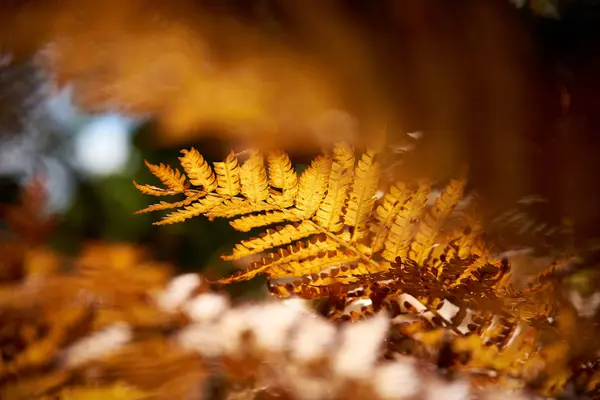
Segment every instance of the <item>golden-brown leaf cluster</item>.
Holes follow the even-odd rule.
[[[131,378],[120,372],[102,383],[89,377],[79,376],[80,372],[55,366],[65,363],[66,349],[81,339],[115,326],[125,324],[135,330],[148,331],[156,349],[158,345],[166,346],[161,331],[177,326],[177,320],[158,309],[151,295],[164,286],[171,273],[169,266],[150,261],[141,250],[129,244],[89,244],[77,259],[71,260],[45,247],[29,248],[14,257],[20,258],[23,277],[15,282],[2,282],[0,288],[0,312],[4,318],[0,336],[2,360],[0,364],[0,390],[3,398],[37,398],[45,394],[55,395],[59,398],[106,398],[111,393],[124,399],[142,398],[139,393],[153,387],[157,379],[133,380],[138,374],[133,366],[129,371],[133,374]],[[173,350],[165,350],[163,356],[157,352],[153,358],[147,360],[149,366],[160,362]],[[133,339],[132,349],[142,344]],[[79,357],[74,353],[68,357],[75,361]],[[97,348],[102,350],[102,343],[97,343]]]
[[[6,207],[4,215],[11,230],[2,231],[2,255],[0,285],[0,399],[135,399],[184,397],[202,382],[204,373],[198,358],[171,347],[166,333],[182,325],[179,316],[166,313],[157,306],[155,295],[163,289],[174,271],[169,265],[153,261],[146,250],[124,243],[88,243],[75,258],[59,254],[41,240],[49,231],[47,220],[38,216],[43,209],[45,193],[38,181],[25,189],[20,205]]]

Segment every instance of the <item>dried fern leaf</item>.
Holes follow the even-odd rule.
[[[180,193],[180,192],[168,189],[160,188],[152,185],[144,184],[145,185],[138,184],[134,179],[133,183],[136,188],[142,193],[147,195],[156,196],[176,195]]]
[[[372,263],[363,262],[350,252],[345,253],[339,252],[329,252],[324,256],[320,255],[308,260],[313,265],[307,270],[307,259],[299,263],[298,270],[304,270],[306,274],[294,282],[281,284],[277,279],[269,281],[269,289],[274,295],[285,298],[295,294],[305,299],[319,299],[333,295],[337,296],[351,289],[368,283],[373,269]],[[390,264],[382,262],[377,270],[382,271],[390,268]],[[290,270],[286,269],[283,277],[290,277]],[[269,278],[280,278],[278,274],[269,274]],[[294,265],[295,261],[288,264]]]
[[[236,260],[246,256],[262,252],[271,248],[288,244],[319,232],[317,228],[309,221],[304,221],[299,224],[290,224],[273,229],[269,229],[258,237],[243,241],[235,246],[231,255],[225,255],[220,258],[226,260]]]
[[[241,192],[240,177],[240,169],[237,158],[232,150],[223,162],[216,162],[213,164],[218,186],[217,185],[216,191],[219,195],[232,197],[237,195]]]
[[[258,152],[252,151],[248,160],[244,163],[240,169],[241,192],[248,201],[252,203],[256,203],[267,200],[269,194],[266,173],[264,166],[264,161],[262,156]]]
[[[355,273],[365,275],[374,274],[385,271],[389,269],[391,264],[385,261],[381,261],[377,262],[360,262],[357,266]]]
[[[309,257],[300,261],[291,261],[287,264],[283,264],[280,270],[269,272],[269,278],[292,277],[296,277],[322,273],[334,268],[337,272],[343,266],[356,263],[359,259],[359,256],[351,252],[347,252],[336,250],[327,251],[321,252],[315,256]],[[300,271],[302,271],[302,275],[295,275]]]
[[[297,296],[301,298],[309,300],[316,299],[326,298],[340,295],[346,291],[346,287],[342,283],[338,283],[326,286],[309,286],[306,281],[299,280],[292,283],[280,284],[270,282],[268,286],[269,291],[274,295],[280,298],[288,298],[292,296]]]
[[[267,159],[268,163],[269,182],[271,187],[269,202],[285,208],[292,206],[296,197],[298,190],[298,177],[292,166],[288,155],[282,151],[277,151],[268,155]]]
[[[487,260],[477,257],[474,261],[470,263],[456,279],[452,279],[452,282],[448,285],[448,289],[450,290],[469,283],[469,281],[475,281],[480,282],[485,279],[490,279],[496,282],[504,272],[499,260],[496,264],[489,263]],[[445,267],[441,267],[442,275]]]
[[[385,194],[380,205],[375,209],[375,223],[370,226],[375,235],[372,241],[371,247],[373,252],[378,252],[384,248],[385,241],[397,215],[404,210],[412,192],[411,188],[404,182],[398,182],[390,188],[389,192]]]
[[[452,179],[444,189],[432,207],[424,216],[420,223],[416,232],[414,240],[411,244],[409,254],[411,258],[421,265],[425,262],[430,254],[436,238],[445,221],[461,199],[466,185],[466,180],[462,177],[456,179]]]
[[[344,214],[344,223],[355,228],[351,240],[355,241],[363,237],[367,229],[366,222],[370,215],[376,200],[375,195],[377,191],[380,172],[379,163],[374,160],[375,154],[373,150],[368,150],[360,159],[356,168],[352,188],[348,195],[347,207]]]
[[[194,147],[189,150],[180,150],[184,157],[178,157],[191,184],[195,186],[202,186],[203,190],[208,193],[213,192],[217,187],[216,179],[212,169],[199,152]]]
[[[296,242],[283,248],[280,248],[266,255],[260,262],[268,262],[272,267],[287,264],[293,261],[298,261],[319,255],[319,254],[333,250],[336,250],[339,246],[338,242],[324,235],[317,236],[314,236],[307,240]],[[296,277],[303,275],[302,271],[293,271]]]
[[[251,264],[247,269],[240,271],[229,277],[219,280],[218,283],[232,283],[251,279],[259,274],[275,272],[275,268],[279,268],[293,261],[301,260],[309,257],[318,255],[320,253],[337,249],[338,243],[324,236],[316,236],[307,241],[300,241],[288,246],[285,248],[280,248],[270,253],[259,261]],[[303,275],[302,271],[293,271],[294,275],[299,276]]]
[[[342,213],[349,187],[352,182],[355,162],[354,155],[354,150],[349,146],[345,144],[336,144],[333,151],[333,161],[328,183],[327,194],[317,211],[315,219],[321,226],[334,233],[339,231],[343,228]]]
[[[464,234],[455,227],[447,238],[440,234],[436,239],[436,242],[432,248],[429,256],[428,265],[437,269],[444,264],[446,260],[450,260],[458,256],[458,242],[463,238]]]
[[[215,218],[230,218],[257,212],[271,211],[278,210],[277,206],[263,202],[255,203],[248,202],[247,200],[234,197],[225,199],[222,203],[217,205],[205,214],[212,220]]]
[[[146,161],[145,163],[150,172],[158,178],[159,178],[164,185],[172,191],[176,193],[181,193],[186,189],[185,180],[185,175],[182,175],[179,170],[173,169],[169,166],[164,164],[154,165]]]
[[[230,222],[230,225],[235,229],[239,231],[246,232],[254,228],[270,225],[283,222],[291,222],[298,221],[298,218],[285,211],[271,211],[263,214],[247,215],[241,217]]]
[[[337,273],[342,269],[333,269],[332,272],[313,273],[302,278],[302,285],[312,287],[321,287],[341,284],[346,285],[358,283],[360,280],[359,274],[355,274],[354,271],[359,268],[359,265],[355,263],[351,263],[345,267],[343,273]],[[299,288],[296,288],[292,291],[303,290]]]
[[[318,209],[324,197],[327,188],[329,175],[331,167],[331,158],[324,156],[317,156],[312,162],[310,166],[304,172],[300,178],[299,183],[299,187],[296,199],[294,213],[297,218],[304,220],[311,218]]]
[[[182,201],[176,202],[171,203],[162,201],[159,203],[151,205],[141,210],[135,212],[135,214],[147,213],[150,212],[166,210],[176,208],[187,206],[191,204],[195,201],[205,196],[205,192],[197,192],[192,194]]]
[[[201,199],[195,203],[184,207],[184,208],[171,213],[167,215],[160,221],[153,223],[155,225],[164,225],[178,223],[202,214],[206,213],[221,203],[222,199],[218,197],[211,197],[213,196]]]
[[[395,261],[397,257],[403,258],[407,256],[410,244],[410,240],[413,234],[413,223],[422,212],[423,207],[425,206],[430,189],[430,183],[423,181],[418,183],[418,188],[406,202],[405,206],[400,208],[394,218],[394,222],[389,231],[386,238],[382,255],[384,259],[390,262]]]
[[[344,254],[347,258],[344,262],[332,267],[325,271],[315,272],[311,274],[311,285],[328,285],[336,283],[342,283],[346,284],[353,283],[357,283],[364,284],[369,282],[370,275],[389,269],[390,267],[389,263],[382,262],[376,267],[371,263],[367,263],[362,261],[357,257],[349,253]],[[319,277],[319,279],[314,278],[316,273]],[[340,255],[340,260],[344,259]]]

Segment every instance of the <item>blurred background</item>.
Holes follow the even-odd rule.
[[[321,2],[261,0],[179,1],[2,0],[0,11],[0,201],[6,205],[16,201],[23,184],[41,178],[49,195],[45,213],[57,215],[59,222],[49,241],[59,250],[75,254],[83,243],[92,240],[136,243],[153,249],[156,257],[215,278],[228,274],[236,267],[218,259],[240,236],[223,221],[209,222],[201,217],[180,225],[153,227],[154,215],[132,215],[152,201],[135,190],[130,181],[153,182],[142,161],[175,163],[180,149],[195,146],[211,161],[222,159],[230,149],[282,147],[301,166],[323,147],[341,139],[380,150],[386,155],[403,154],[403,165],[390,172],[394,179],[427,176],[441,182],[464,163],[470,164],[471,187],[481,192],[486,213],[490,219],[532,194],[544,199],[545,208],[537,218],[550,225],[569,221],[579,242],[587,243],[600,236],[598,225],[600,97],[600,3],[592,0],[516,1],[341,1]]]

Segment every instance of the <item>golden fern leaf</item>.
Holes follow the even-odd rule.
[[[167,215],[157,222],[153,223],[155,225],[164,225],[182,222],[186,220],[206,213],[221,203],[222,199],[218,197],[206,197],[198,201],[179,210],[173,212]]]
[[[281,270],[270,272],[269,276],[272,278],[287,277],[295,277],[301,271],[303,276],[322,273],[328,269],[330,273],[332,269],[334,269],[339,272],[339,266],[348,265],[358,262],[359,258],[355,253],[336,250],[330,250],[305,259],[301,261],[292,261],[282,266]],[[336,273],[335,276],[342,276],[345,274],[340,274]]]
[[[183,192],[186,188],[185,179],[185,175],[182,175],[179,170],[173,169],[169,166],[164,164],[154,165],[146,161],[144,162],[151,173],[161,180],[162,183],[168,188],[175,193],[179,193]]]
[[[262,252],[268,249],[288,244],[314,234],[319,233],[318,229],[309,221],[304,221],[299,224],[290,224],[267,230],[266,232],[258,237],[243,241],[235,246],[231,255],[221,257],[225,260],[236,260],[246,256]]]
[[[178,157],[191,184],[195,186],[202,186],[203,190],[208,193],[213,192],[217,187],[216,179],[212,169],[197,150],[194,147],[189,150],[180,150],[184,157]]]
[[[313,299],[326,297],[332,294],[337,295],[348,291],[349,287],[355,286],[364,282],[364,271],[371,268],[369,264],[358,261],[348,254],[332,253],[327,256],[331,259],[330,265],[339,264],[325,271],[316,272],[312,272],[303,276],[292,283],[280,284],[273,282],[270,283],[269,288],[271,292],[279,297],[288,297],[294,293],[305,299]]]
[[[354,273],[364,275],[375,274],[379,272],[383,272],[389,269],[391,265],[389,262],[385,261],[371,262],[366,262],[362,261],[358,263]]]
[[[285,211],[272,211],[261,214],[256,214],[243,216],[230,222],[230,225],[239,231],[246,232],[254,228],[270,225],[286,221],[298,221],[298,218]]]
[[[501,274],[503,273],[501,264],[500,260],[496,261],[495,263],[491,263],[484,259],[478,257],[478,258],[464,269],[461,274],[457,277],[448,285],[448,289],[453,289],[463,285],[467,284],[469,280],[477,280],[481,278],[482,272],[490,274],[490,272],[494,275]],[[443,271],[443,267],[439,269]]]
[[[187,206],[191,204],[195,201],[205,196],[205,193],[201,192],[195,192],[197,193],[192,193],[185,199],[181,201],[177,202],[170,203],[162,201],[159,203],[151,205],[141,210],[135,212],[135,214],[147,213],[148,212],[159,211],[176,208]]]
[[[311,282],[307,280],[298,280],[291,283],[283,284],[279,284],[270,282],[268,286],[269,291],[274,295],[280,298],[287,298],[295,295],[301,298],[309,300],[311,299],[330,298],[344,293],[346,289],[343,283],[341,282],[325,286],[312,286],[307,283]]]
[[[426,203],[430,188],[429,182],[420,181],[418,188],[406,202],[406,206],[400,208],[398,213],[394,217],[394,222],[387,235],[382,254],[383,258],[391,262],[395,261],[397,257],[403,258],[407,256],[410,245],[410,240],[413,235],[413,224],[416,218],[421,214],[422,210]]]
[[[230,218],[241,215],[244,215],[257,212],[270,211],[278,210],[278,207],[274,205],[261,202],[259,203],[251,203],[244,199],[234,197],[232,198],[227,198],[205,214],[212,220],[215,218]]]
[[[348,200],[346,212],[344,214],[344,223],[354,228],[351,240],[354,241],[361,239],[367,229],[366,222],[372,210],[376,200],[375,195],[377,191],[379,175],[379,163],[374,160],[375,154],[372,150],[368,150],[359,161],[355,170],[355,174],[352,189],[348,195]]]
[[[248,160],[244,163],[240,169],[241,192],[248,201],[252,203],[257,203],[266,200],[269,194],[265,168],[263,157],[257,152],[253,151]]]
[[[268,163],[269,180],[271,188],[269,201],[281,207],[288,207],[293,205],[298,189],[298,178],[292,166],[288,155],[282,151],[277,151],[267,156]]]
[[[214,169],[217,179],[218,186],[216,189],[217,193],[222,196],[227,196],[231,197],[236,196],[240,193],[241,189],[240,180],[240,169],[237,158],[232,150],[223,162],[214,162]]]
[[[318,235],[316,236],[312,236],[310,239],[296,242],[283,248],[278,248],[277,250],[267,254],[263,259],[263,261],[269,261],[272,266],[278,266],[288,264],[293,261],[298,261],[319,255],[325,254],[324,252],[335,250],[339,247],[339,242],[325,235]],[[298,276],[302,275],[301,271],[294,271],[294,276]]]
[[[409,254],[411,259],[415,260],[418,264],[422,264],[426,261],[430,254],[436,238],[441,227],[462,197],[466,182],[465,178],[457,178],[450,181],[433,205],[424,216],[419,225],[415,234],[414,240],[411,244]]]
[[[327,194],[316,213],[316,221],[330,232],[338,232],[343,228],[342,213],[347,194],[347,190],[352,182],[354,165],[355,164],[353,148],[345,144],[336,144],[333,151],[333,161],[329,178]]]
[[[294,213],[297,218],[304,220],[311,218],[319,207],[324,197],[327,188],[329,175],[331,167],[331,158],[324,156],[317,156],[300,178],[299,183],[299,187],[296,199]]]
[[[353,272],[360,267],[358,263],[350,262],[342,272],[341,268],[333,268],[327,272],[315,273],[301,277],[302,286],[307,286],[312,288],[333,286],[341,284],[346,285],[356,284],[360,282],[360,277]],[[304,289],[300,287],[295,287],[292,291],[293,294]]]
[[[411,190],[405,182],[398,182],[390,188],[390,191],[384,195],[382,202],[375,210],[375,223],[369,226],[375,235],[372,241],[372,252],[378,252],[383,248],[390,229],[391,229],[398,214],[405,209],[410,198]]]
[[[264,257],[258,262],[253,263],[246,269],[238,272],[227,278],[216,281],[219,283],[232,283],[251,279],[258,274],[270,274],[270,271],[287,264],[293,261],[297,261],[317,255],[321,253],[336,249],[340,244],[323,235],[319,236],[313,236],[309,241],[299,241],[284,248],[280,248]],[[302,275],[301,271],[295,273],[296,276]]]
[[[154,196],[158,196],[175,195],[181,193],[176,191],[168,189],[161,188],[151,185],[146,184],[144,185],[138,184],[134,179],[133,183],[136,188],[142,193],[148,195]]]

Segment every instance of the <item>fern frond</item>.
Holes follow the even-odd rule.
[[[405,258],[408,253],[410,242],[414,231],[413,226],[416,219],[421,213],[423,208],[426,204],[430,188],[430,184],[424,181],[420,181],[417,189],[407,201],[405,206],[400,208],[394,218],[394,222],[387,235],[382,254],[383,258],[391,262],[395,261],[397,257]]]
[[[361,262],[349,255],[336,253],[337,254],[327,256],[332,260],[331,265],[340,264],[325,271],[313,272],[304,276],[290,284],[279,284],[275,282],[270,282],[269,289],[271,292],[279,297],[285,298],[295,294],[305,299],[314,299],[332,296],[339,296],[348,292],[348,290],[364,283],[366,275],[361,272],[372,267],[366,263]]]
[[[313,237],[307,241],[299,241],[284,248],[280,248],[270,253],[259,261],[251,264],[247,269],[240,271],[229,277],[218,281],[218,283],[231,283],[251,279],[258,274],[265,273],[269,274],[273,270],[294,261],[298,261],[310,257],[317,255],[320,253],[337,249],[338,243],[323,235]],[[298,276],[302,275],[302,271],[295,271],[293,275]]]
[[[261,202],[255,203],[248,202],[247,200],[234,197],[235,198],[227,198],[220,204],[219,204],[206,213],[211,220],[215,218],[231,218],[236,216],[259,212],[272,211],[280,209],[277,206]]]
[[[351,252],[347,252],[336,250],[330,250],[305,259],[301,261],[292,261],[284,265],[280,271],[274,271],[269,274],[270,278],[289,277],[296,277],[298,272],[302,270],[304,276],[319,274],[328,269],[330,274],[333,269],[337,272],[332,276],[344,276],[349,269],[347,266],[355,263],[360,259],[357,255]],[[344,268],[344,273],[339,273],[341,268]]]
[[[272,266],[288,264],[293,261],[298,261],[319,255],[321,253],[335,250],[339,247],[339,243],[324,235],[318,235],[310,238],[309,240],[299,241],[282,248],[280,248],[266,255],[261,262],[268,262]],[[302,271],[294,271],[294,276],[302,276]]]
[[[261,252],[274,247],[288,244],[319,232],[317,228],[310,221],[304,221],[299,224],[290,224],[273,229],[269,229],[258,237],[243,241],[235,246],[231,255],[224,256],[220,257],[225,260],[235,260],[243,257]]]
[[[186,206],[182,209],[178,210],[167,215],[161,220],[153,224],[155,225],[164,225],[182,222],[186,220],[206,213],[222,202],[221,198],[215,197],[206,197],[193,204]]]
[[[329,175],[331,167],[331,159],[325,156],[317,156],[312,162],[310,166],[303,173],[299,181],[299,187],[296,199],[294,213],[298,219],[306,220],[312,217],[319,207],[324,197],[327,188]]]
[[[181,163],[192,184],[207,190],[199,191],[182,189],[187,199],[172,203],[162,202],[146,208],[140,212],[178,208],[156,224],[172,224],[203,214],[212,220],[217,217],[236,218],[229,222],[234,229],[246,232],[256,228],[283,223],[281,227],[269,229],[258,237],[245,240],[234,247],[232,254],[223,256],[224,260],[236,260],[252,254],[268,253],[263,259],[231,277],[220,281],[226,283],[249,279],[260,273],[273,278],[303,276],[339,266],[343,273],[348,263],[353,264],[352,273],[362,282],[367,282],[369,276],[382,278],[397,258],[416,258],[421,265],[430,253],[420,249],[432,244],[462,194],[464,180],[455,180],[450,183],[430,210],[423,212],[430,190],[429,182],[397,183],[384,196],[374,213],[380,168],[375,153],[369,150],[362,155],[356,166],[353,147],[338,143],[331,154],[317,156],[298,180],[287,154],[279,151],[268,155],[268,181],[263,157],[255,150],[241,167],[232,151],[224,161],[214,163],[214,173],[200,154],[194,148],[182,151]],[[164,191],[143,187],[146,191],[155,194],[172,193],[185,187],[185,177],[161,165],[162,180],[172,186]],[[435,250],[439,254],[436,262],[445,267],[445,260],[457,252]],[[177,178],[182,185],[174,189],[171,181]],[[448,271],[444,270],[444,277],[448,278]],[[432,277],[436,280],[437,274],[429,273]],[[339,277],[348,275],[340,272]]]
[[[267,159],[268,163],[269,182],[272,189],[270,195],[269,202],[273,203],[281,207],[288,207],[294,204],[298,188],[298,177],[292,166],[288,155],[282,151],[277,151],[268,155]]]
[[[307,287],[314,289],[319,288],[328,288],[330,289],[341,284],[348,285],[356,284],[360,282],[360,277],[352,272],[360,266],[356,263],[350,263],[342,274],[340,269],[332,269],[332,272],[314,273],[301,278],[301,285],[297,285],[296,287],[292,288],[290,294],[294,293],[297,294],[303,292],[304,288]]]
[[[261,214],[246,215],[234,220],[230,222],[230,225],[239,231],[246,232],[254,228],[260,227],[287,221],[294,222],[300,219],[284,211],[272,211]]]
[[[347,291],[347,286],[342,282],[338,282],[330,285],[318,286],[309,285],[310,280],[298,280],[291,283],[281,284],[270,282],[268,286],[269,291],[274,295],[280,298],[287,298],[295,295],[301,298],[309,300],[311,299],[332,298],[344,295]]]
[[[384,195],[382,202],[375,210],[375,222],[370,227],[375,235],[372,241],[372,251],[377,252],[382,249],[389,232],[398,214],[406,208],[407,202],[410,198],[411,190],[405,182],[398,182],[390,188],[390,191]]]
[[[248,160],[244,163],[240,169],[241,193],[251,203],[256,203],[267,200],[269,193],[263,157],[257,152],[253,151]]]
[[[372,210],[375,203],[375,195],[377,191],[379,175],[379,163],[374,160],[375,154],[372,150],[368,150],[359,161],[355,171],[355,175],[353,185],[348,197],[347,208],[344,215],[344,222],[348,225],[354,227],[353,234],[351,240],[355,241],[361,238],[366,230],[366,222]]]
[[[490,263],[486,260],[477,257],[475,261],[471,263],[462,271],[458,277],[452,277],[451,282],[447,288],[451,290],[457,288],[462,285],[468,285],[470,281],[477,281],[490,280],[495,283],[503,272],[499,261],[494,264]],[[444,272],[444,266],[439,269]]]
[[[217,187],[216,179],[212,169],[199,152],[194,147],[189,150],[180,150],[184,157],[178,157],[191,184],[195,186],[202,186],[203,190],[208,193],[213,192]]]
[[[133,183],[136,188],[142,193],[147,195],[156,196],[178,195],[180,192],[168,189],[160,188],[152,185],[144,184],[145,185],[138,184],[134,179]]]
[[[342,213],[346,198],[348,189],[353,179],[353,171],[355,162],[354,157],[354,150],[349,146],[345,144],[336,144],[333,151],[333,161],[329,178],[327,194],[316,213],[316,221],[323,227],[332,232],[338,232],[343,228]]]
[[[461,199],[466,185],[466,181],[463,177],[452,179],[442,192],[430,210],[425,215],[419,224],[413,241],[410,248],[409,256],[419,264],[423,264],[427,259],[435,242],[436,237],[443,224]]]
[[[145,163],[150,172],[158,178],[160,179],[163,184],[175,193],[179,193],[183,192],[186,188],[185,181],[185,175],[182,175],[180,171],[176,169],[172,169],[170,166],[162,164],[154,165],[146,161]]]
[[[237,158],[232,150],[223,162],[214,162],[214,171],[216,175],[218,185],[216,191],[219,195],[232,197],[237,195],[241,192],[240,177],[240,169]]]
[[[151,205],[141,210],[135,212],[135,214],[139,214],[176,208],[187,206],[191,204],[195,201],[205,196],[205,192],[197,192],[191,194],[185,199],[181,201],[171,203],[162,201],[159,203]]]

